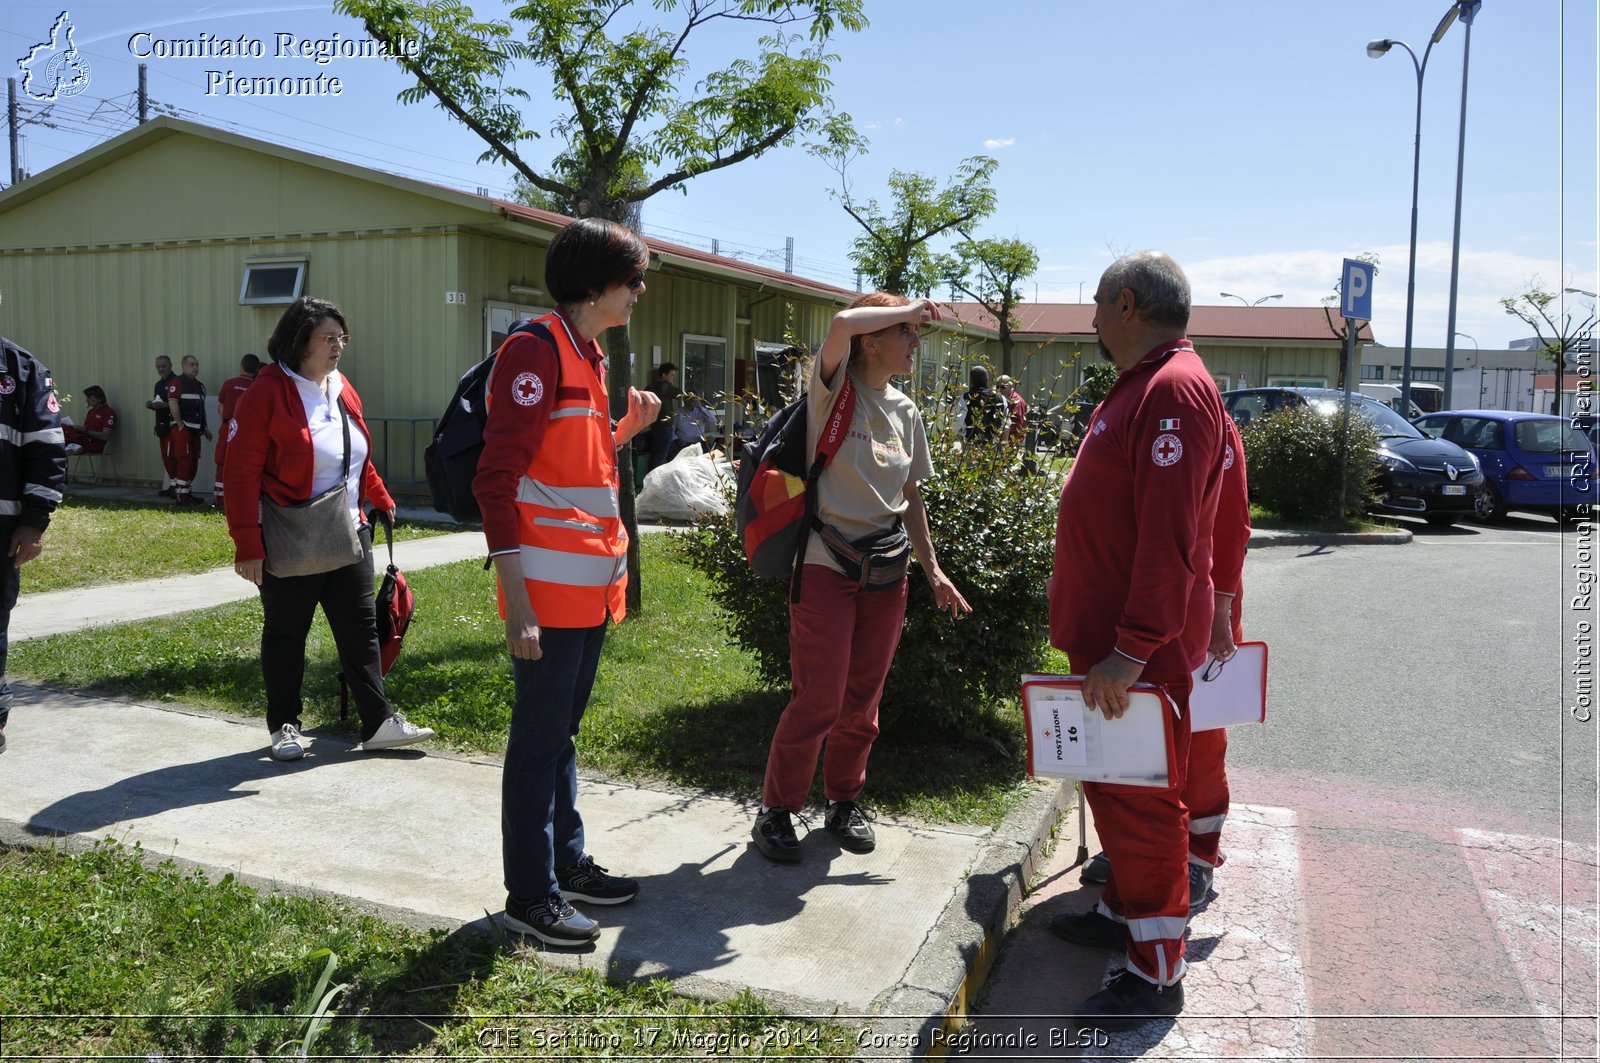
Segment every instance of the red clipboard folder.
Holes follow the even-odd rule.
[[[1129,689],[1129,712],[1115,720],[1108,720],[1098,712],[1081,709],[1082,676],[1022,675],[1022,697],[1028,746],[1028,775],[1159,788],[1166,788],[1179,773],[1174,757],[1175,706],[1161,687],[1140,682]],[[1078,704],[1081,715],[1084,764],[1068,763],[1056,755],[1056,721],[1060,713],[1051,711],[1052,701]],[[1076,722],[1078,715],[1068,710],[1069,718]]]

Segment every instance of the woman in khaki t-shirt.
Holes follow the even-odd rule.
[[[802,855],[790,816],[801,812],[822,748],[827,831],[849,852],[866,853],[876,846],[869,815],[857,800],[865,785],[866,765],[878,728],[876,709],[902,629],[907,597],[906,577],[884,587],[865,587],[850,577],[819,533],[808,539],[800,600],[790,605],[792,695],[775,732],[767,763],[762,806],[751,833],[759,850],[773,861],[796,862]],[[911,374],[920,342],[920,324],[941,317],[934,302],[875,292],[860,297],[833,318],[809,382],[808,443],[811,454],[848,372],[855,390],[855,405],[845,440],[818,482],[818,518],[845,540],[857,543],[904,525],[904,533],[932,589],[937,607],[956,616],[972,610],[938,565],[918,484],[933,472],[921,416],[913,401],[891,384],[893,376]]]

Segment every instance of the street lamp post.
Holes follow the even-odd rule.
[[[1459,126],[1454,218],[1448,312],[1443,404],[1445,409],[1453,409],[1452,392],[1454,361],[1454,347],[1459,271],[1459,257],[1467,93],[1471,33],[1474,18],[1481,4],[1481,0],[1461,0],[1458,5],[1461,20],[1465,26],[1465,37]]]
[[[1436,27],[1420,60],[1409,44],[1396,39],[1382,38],[1369,41],[1366,47],[1367,56],[1374,59],[1380,58],[1397,45],[1405,49],[1412,59],[1416,73],[1416,111],[1414,145],[1413,189],[1410,224],[1410,250],[1408,268],[1405,338],[1403,361],[1401,409],[1409,409],[1412,369],[1419,186],[1420,182],[1420,141],[1423,79],[1427,62],[1433,46],[1440,41],[1459,14],[1458,4],[1453,3]]]
[[[1248,307],[1254,307],[1259,306],[1270,300],[1284,298],[1281,293],[1264,296],[1252,302],[1241,296],[1225,292],[1220,292],[1219,295],[1223,297],[1238,299]]]

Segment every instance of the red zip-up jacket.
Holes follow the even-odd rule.
[[[1118,377],[1107,397],[1095,410],[1060,499],[1050,608],[1051,642],[1081,669],[1117,652],[1144,665],[1144,677],[1157,682],[1185,677],[1205,659],[1213,610],[1212,545],[1223,474],[1225,414],[1215,385],[1191,345],[1186,340],[1160,346]]]
[[[1212,578],[1215,593],[1237,596],[1242,591],[1242,569],[1251,532],[1245,455],[1238,429],[1231,417],[1224,417],[1224,437],[1223,479],[1214,532]]]
[[[280,505],[293,505],[310,500],[314,469],[310,429],[296,382],[275,362],[261,369],[254,385],[240,397],[233,418],[224,475],[224,499],[230,534],[235,542],[236,563],[265,559],[258,500],[263,493]],[[364,463],[360,481],[363,511],[369,503],[384,511],[395,505],[370,459]],[[344,378],[339,401],[349,416],[352,429],[367,437],[369,455],[372,441],[363,419],[361,402],[348,377]]]

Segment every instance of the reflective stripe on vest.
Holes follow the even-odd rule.
[[[539,319],[555,338],[561,385],[545,392],[554,405],[542,442],[518,486],[517,503],[521,568],[531,603],[543,627],[593,627],[609,618],[620,621],[625,613],[627,535],[621,522],[615,456],[605,387],[560,315],[553,312]]]

